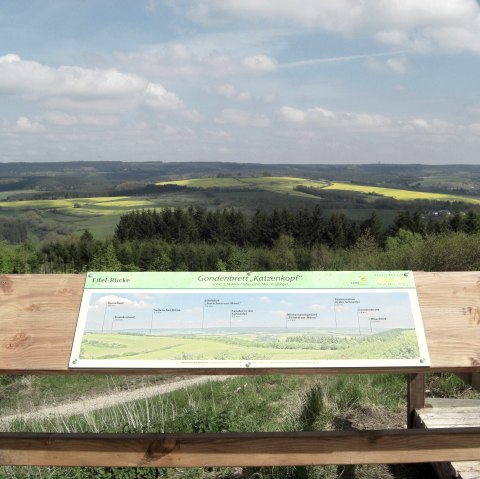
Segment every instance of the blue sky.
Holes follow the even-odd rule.
[[[273,163],[477,163],[480,143],[480,7],[476,0],[303,0],[299,2],[285,0],[2,0],[0,7],[0,161],[122,160],[127,161],[227,161]]]
[[[275,293],[270,291],[266,293],[224,293],[220,292],[180,294],[174,293],[149,294],[139,293],[123,293],[123,295],[95,293],[91,295],[86,324],[86,330],[150,329],[175,329],[189,329],[212,328],[245,327],[285,327],[288,314],[295,315],[288,318],[288,327],[329,329],[334,330],[337,324],[339,328],[356,329],[369,333],[371,327],[375,330],[402,328],[414,329],[415,325],[411,312],[409,296],[404,292],[388,292],[380,293],[357,292],[345,294],[339,293]]]

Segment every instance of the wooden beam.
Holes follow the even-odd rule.
[[[346,431],[315,433],[248,433],[174,434],[64,434],[0,433],[0,465],[78,466],[171,467],[253,466],[275,466],[384,463],[414,463],[436,461],[460,461],[480,459],[480,428],[466,428],[426,430],[422,429],[404,430]]]
[[[134,369],[130,370],[104,369],[70,370],[68,364],[85,278],[83,274],[67,275],[0,275],[0,374],[198,374],[332,374],[396,372],[413,373],[420,371],[414,368],[332,368],[266,369],[258,370],[244,368],[236,370],[228,369]],[[471,372],[480,372],[480,352],[478,346],[480,342],[480,272],[455,272],[433,273],[415,272],[418,296],[431,360],[429,371]]]
[[[425,374],[421,373],[416,374],[411,374],[407,375],[407,424],[408,428],[412,428],[414,424],[414,411],[425,407]]]

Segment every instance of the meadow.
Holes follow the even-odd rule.
[[[8,431],[82,432],[150,432],[161,433],[192,432],[197,433],[227,431],[245,432],[300,431],[399,428],[405,427],[406,409],[406,381],[402,374],[377,375],[302,376],[298,375],[254,376],[241,376],[221,382],[212,382],[163,395],[69,417],[50,416],[34,420],[17,420],[6,427]],[[241,477],[255,479],[336,479],[343,477],[362,479],[410,479],[415,478],[432,479],[436,477],[428,465],[383,465],[345,465],[288,467],[222,468],[116,468],[104,467],[90,468],[24,467],[8,466],[0,467],[0,476],[9,479],[157,479],[232,479]],[[466,387],[458,377],[451,375],[430,375],[427,382],[428,392],[433,396],[479,397],[477,393]],[[81,390],[81,376],[68,378]],[[35,387],[30,389],[30,397],[36,397],[40,391]],[[51,404],[64,399],[60,392]],[[119,389],[110,392],[121,394]]]
[[[361,337],[353,334],[341,336],[313,334],[309,331],[292,333],[271,334],[267,332],[249,333],[219,333],[155,335],[149,335],[117,333],[85,333],[80,355],[80,359],[177,360],[322,360],[345,359],[392,359],[401,358],[416,359],[419,355],[415,332],[410,330],[394,330]]]
[[[302,197],[310,197],[312,196],[294,189],[298,186],[304,186],[318,188],[326,187],[328,183],[324,181],[319,181],[302,178],[290,177],[283,176],[281,177],[257,177],[245,178],[241,177],[213,178],[200,178],[162,182],[157,183],[157,185],[175,184],[195,188],[211,188],[232,189],[259,190]]]
[[[7,193],[3,191],[0,197],[0,218],[16,218],[28,225],[30,241],[36,241],[46,236],[48,231],[64,234],[89,229],[96,238],[103,238],[112,234],[121,216],[130,211],[139,209],[186,208],[192,205],[208,209],[238,208],[252,215],[260,206],[266,210],[289,208],[298,209],[304,207],[320,206],[326,215],[336,212],[346,214],[350,219],[362,221],[369,217],[373,209],[381,216],[385,224],[391,224],[395,216],[395,208],[391,205],[387,207],[374,204],[379,198],[389,198],[405,204],[417,200],[424,200],[432,202],[461,202],[476,205],[480,205],[480,198],[473,196],[463,196],[451,194],[426,192],[394,188],[371,186],[341,182],[330,182],[297,177],[279,176],[266,176],[264,177],[248,177],[198,178],[166,181],[155,183],[160,186],[176,184],[188,188],[178,191],[168,191],[145,195],[129,195],[47,199],[6,200]],[[344,196],[338,197],[332,195],[336,190]],[[323,190],[330,195],[322,195]]]
[[[425,200],[436,201],[466,202],[476,204],[480,204],[480,198],[441,193],[426,192],[386,187],[381,187],[340,182],[329,182],[321,180],[312,180],[303,178],[287,177],[268,177],[234,178],[200,178],[156,183],[159,185],[176,184],[189,187],[204,188],[241,189],[259,189],[273,192],[305,197],[312,197],[308,193],[294,190],[296,187],[301,186],[319,189],[349,191],[370,195],[383,196],[401,201]]]

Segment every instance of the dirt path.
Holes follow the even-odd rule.
[[[78,415],[97,410],[111,407],[131,401],[144,399],[159,395],[166,394],[181,389],[201,384],[210,381],[225,381],[233,376],[200,376],[151,386],[147,386],[132,390],[124,390],[103,395],[91,398],[84,398],[71,402],[55,406],[39,408],[34,411],[14,414],[0,417],[0,426],[5,426],[18,419],[29,420],[33,419],[36,420],[56,416],[67,416]]]

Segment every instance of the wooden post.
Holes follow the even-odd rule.
[[[407,428],[414,428],[414,410],[425,407],[425,373],[418,373],[416,374],[409,374],[407,377],[407,382],[408,386],[407,393]]]
[[[480,373],[476,372],[468,372],[466,373],[457,373],[456,375],[466,383],[470,385],[475,389],[480,390]]]

